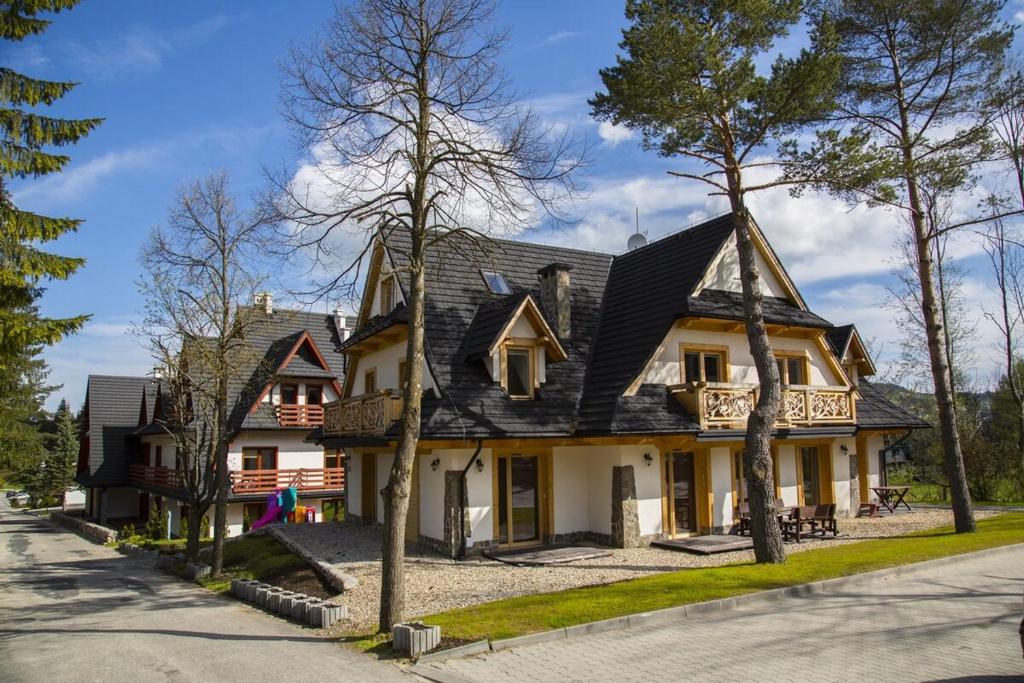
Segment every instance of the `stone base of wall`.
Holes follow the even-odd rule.
[[[61,526],[72,530],[100,543],[110,543],[117,540],[117,532],[110,528],[87,520],[81,517],[57,512],[50,512],[50,520]]]
[[[642,546],[639,522],[637,493],[633,465],[613,466],[612,475],[611,545],[623,548],[636,548]]]

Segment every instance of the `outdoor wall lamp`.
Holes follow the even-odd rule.
[[[439,458],[435,458],[431,461],[430,466],[432,471],[437,471],[438,468],[440,463]]]
[[[840,445],[840,450],[843,454],[848,453],[848,446],[844,444]]]
[[[646,466],[651,466],[653,462],[653,456],[649,453],[644,453],[643,456],[644,461]]]
[[[475,466],[477,471],[479,472],[483,472],[484,468],[484,462],[479,457],[476,459]]]

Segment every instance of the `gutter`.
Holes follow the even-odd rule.
[[[467,537],[465,520],[466,506],[465,502],[468,498],[467,483],[467,475],[470,468],[477,460],[482,448],[483,442],[483,438],[478,438],[476,448],[473,454],[462,471],[460,477],[460,494],[459,509],[460,513],[459,517],[460,529],[459,534],[460,542],[457,559],[464,561],[467,547]]]

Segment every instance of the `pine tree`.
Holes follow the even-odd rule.
[[[43,360],[38,357],[41,349],[38,345],[13,355],[0,364],[0,471],[10,471],[38,465],[45,454],[43,435],[40,428],[46,416],[42,406],[53,387],[47,386],[45,382],[48,371]]]
[[[62,400],[59,405],[54,417],[56,425],[56,435],[55,442],[48,455],[45,469],[48,489],[52,492],[59,502],[63,502],[63,495],[73,481],[77,460],[79,441],[79,431],[78,424],[66,401]]]
[[[35,108],[52,105],[78,84],[34,79],[0,65],[0,244],[0,364],[37,344],[52,344],[81,327],[88,317],[83,315],[67,318],[44,318],[32,305],[41,295],[40,280],[66,280],[84,263],[83,259],[58,255],[38,248],[79,227],[81,219],[49,217],[18,209],[14,204],[8,186],[11,179],[43,176],[60,171],[69,161],[69,156],[47,152],[44,148],[74,144],[100,124],[102,119],[59,119],[35,113]],[[36,15],[45,12],[58,12],[72,8],[79,0],[11,0],[0,5],[0,39],[13,42],[41,34],[52,22]]]

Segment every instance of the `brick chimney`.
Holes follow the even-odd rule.
[[[334,324],[338,334],[339,341],[342,342],[346,341],[351,331],[347,327],[346,317],[341,308],[335,308],[333,314],[334,320]]]
[[[570,272],[573,266],[563,263],[555,262],[542,268],[537,271],[540,277],[541,293],[541,307],[546,318],[562,342],[571,339],[571,303]]]

